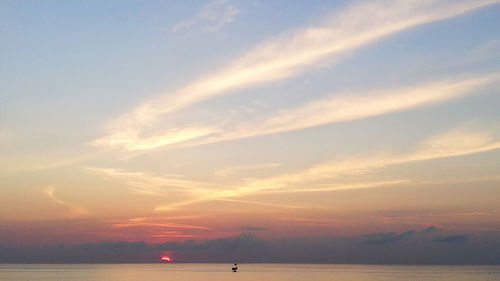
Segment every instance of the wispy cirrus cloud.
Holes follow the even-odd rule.
[[[192,199],[171,204],[165,204],[155,207],[155,211],[168,211],[173,210],[191,205],[208,201],[229,201],[247,204],[252,204],[270,207],[290,209],[300,209],[323,208],[322,206],[307,204],[309,205],[289,205],[270,203],[258,201],[239,200],[229,199],[243,197],[251,195],[268,193],[284,193],[307,192],[318,192],[357,189],[373,188],[387,186],[391,186],[408,182],[410,180],[402,179],[387,181],[376,181],[356,183],[332,184],[325,187],[310,186],[301,188],[294,187],[292,184],[283,184],[274,188],[267,184],[265,179],[261,180],[255,180],[246,185],[223,189],[215,190],[200,189],[192,191],[191,195]],[[258,186],[258,183],[266,183],[266,185]],[[276,178],[270,178],[266,180],[271,181]],[[297,182],[294,184],[299,184],[303,182]]]
[[[109,220],[110,226],[110,233],[116,237],[132,239],[136,239],[147,236],[149,241],[155,241],[162,242],[166,239],[176,239],[195,238],[199,237],[197,233],[202,233],[213,230],[213,228],[196,223],[178,222],[184,220],[174,217],[136,217],[134,218]]]
[[[85,208],[77,204],[65,201],[62,200],[56,197],[55,192],[55,187],[51,186],[44,189],[44,193],[54,202],[59,205],[64,207],[66,209],[66,213],[63,215],[66,217],[71,217],[69,218],[84,216],[84,215],[88,215],[90,212]]]
[[[233,90],[258,84],[292,77],[309,69],[326,58],[331,59],[387,36],[415,26],[457,16],[468,11],[498,2],[497,0],[457,1],[445,1],[439,0],[419,1],[415,0],[402,2],[382,0],[365,2],[348,7],[327,18],[320,24],[292,31],[260,44],[228,65],[198,80],[192,82],[176,90],[146,102],[134,110],[115,120],[108,135],[93,142],[94,145],[120,147],[127,150],[141,149],[151,149],[163,146],[172,142],[159,140],[157,136],[164,136],[165,133],[144,134],[144,127],[151,128],[163,115],[213,97],[228,93]],[[204,128],[193,134],[200,137],[209,134]]]
[[[132,191],[147,195],[164,196],[172,192],[181,193],[188,199],[178,201],[174,203],[157,206],[154,210],[161,211],[170,210],[207,201],[225,201],[246,204],[252,204],[280,208],[301,208],[305,206],[296,206],[265,202],[235,199],[259,193],[284,193],[307,192],[320,192],[353,189],[364,189],[415,183],[409,179],[396,179],[381,181],[355,182],[345,183],[335,180],[342,177],[359,176],[373,173],[388,166],[472,154],[493,150],[500,148],[500,139],[492,133],[467,129],[457,129],[426,139],[410,152],[401,154],[392,154],[388,153],[358,157],[337,161],[322,163],[300,171],[258,179],[247,180],[245,184],[239,186],[228,188],[223,185],[209,185],[205,183],[193,181],[174,175],[159,176],[141,172],[134,172],[110,169],[90,168],[90,170],[103,174],[112,179],[126,184]]]
[[[161,219],[155,218],[142,217],[140,218],[134,218],[121,222],[117,222],[111,225],[114,228],[119,228],[142,227],[159,228],[166,229],[170,228],[175,229],[186,229],[205,230],[209,230],[213,228],[200,225],[197,225],[178,223],[167,220],[167,221]]]
[[[303,225],[326,226],[336,225],[340,223],[345,222],[345,219],[318,219],[304,218],[284,217],[279,217],[281,218],[276,218],[273,220],[278,221],[282,221],[291,222]]]
[[[193,16],[183,20],[177,23],[171,28],[171,32],[177,32],[182,31],[196,27],[199,27],[203,30],[209,32],[215,32],[221,29],[225,25],[231,22],[235,21],[237,16],[240,12],[236,7],[227,0],[213,0],[208,2]]]
[[[246,165],[234,166],[226,168],[220,170],[215,172],[214,174],[220,176],[233,176],[242,172],[244,172],[274,168],[282,166],[282,164],[280,163],[262,163],[260,164]]]
[[[402,87],[391,89],[376,90],[370,92],[335,95],[314,101],[296,108],[283,110],[263,120],[259,120],[216,129],[212,128],[213,133],[203,137],[194,138],[190,140],[184,138],[184,145],[196,145],[277,133],[302,129],[333,123],[349,121],[392,113],[435,104],[476,94],[478,88],[500,82],[500,73],[489,74],[451,79],[442,81],[419,84],[409,87]]]
[[[348,159],[340,161],[322,163],[305,170],[252,181],[242,186],[224,190],[197,190],[192,199],[177,203],[158,206],[156,210],[161,211],[170,210],[205,201],[245,196],[257,193],[282,192],[309,192],[343,190],[348,189],[369,188],[401,184],[410,181],[406,179],[398,179],[390,181],[372,182],[363,182],[325,185],[320,182],[327,180],[329,181],[346,176],[356,176],[369,174],[389,166],[429,160],[473,154],[493,150],[500,148],[500,139],[486,132],[481,132],[462,129],[457,129],[425,140],[411,152],[403,154],[382,154]]]
[[[134,142],[130,143],[126,146],[128,150],[145,150],[152,149],[173,144],[185,142],[190,140],[197,139],[211,135],[218,132],[218,129],[212,127],[192,126],[194,127],[178,128],[172,129],[167,131],[163,133],[148,137],[138,139]],[[117,144],[122,143],[123,139],[116,139],[113,141]],[[124,136],[125,140],[128,136]]]
[[[334,96],[312,102],[295,109],[288,110],[284,110],[266,120],[260,130],[261,133],[270,133],[294,130],[326,124],[336,122],[348,121],[358,119],[381,115],[427,105],[438,103],[468,95],[474,94],[477,88],[491,83],[500,81],[500,73],[491,74],[473,77],[456,79],[452,79],[445,81],[426,83],[412,87],[404,87],[395,89],[381,90],[362,95],[344,95]]]
[[[146,195],[159,196],[167,194],[173,191],[187,191],[194,188],[206,188],[211,185],[185,179],[179,175],[167,174],[169,175],[154,175],[147,173],[135,171],[127,171],[112,169],[97,168],[93,167],[94,168],[86,168],[89,170],[103,175],[111,180],[115,180],[125,184],[132,191],[138,194]]]
[[[287,209],[303,209],[313,207],[311,206],[304,206],[304,204],[300,205],[281,204],[264,202],[251,200],[240,200],[234,199],[223,198],[219,199],[215,199],[215,200],[223,202],[234,202],[240,204],[247,204],[256,205],[264,207],[280,208]]]
[[[370,157],[365,157],[353,158],[341,161],[320,164],[303,171],[291,174],[287,174],[262,180],[258,180],[250,184],[247,188],[250,190],[260,189],[261,190],[277,190],[293,186],[300,189],[304,189],[305,184],[324,179],[330,179],[343,176],[360,175],[366,174],[388,166],[412,162],[472,154],[492,150],[500,148],[500,139],[484,132],[471,131],[463,129],[448,132],[428,139],[423,142],[412,152],[404,154],[394,155],[374,155]]]

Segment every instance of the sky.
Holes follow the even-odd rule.
[[[500,264],[500,28],[500,0],[263,1],[259,0],[117,1],[1,0],[0,5],[0,257],[0,262],[157,262],[166,254],[175,261],[194,262],[287,262],[481,264]]]

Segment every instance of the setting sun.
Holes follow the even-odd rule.
[[[173,260],[168,256],[162,256],[161,259],[162,261],[166,261],[169,262]]]

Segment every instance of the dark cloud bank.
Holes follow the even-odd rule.
[[[169,242],[157,244],[148,244],[144,242],[105,242],[69,245],[17,248],[0,246],[0,263],[129,263],[158,262],[161,255],[166,253],[172,256],[176,262],[193,262],[256,263],[267,262],[290,263],[395,264],[500,264],[500,236],[496,234],[471,235],[467,234],[441,235],[436,227],[430,227],[421,231],[387,232],[375,233],[357,237],[306,238],[262,240],[250,232],[244,232],[238,236],[204,241]]]

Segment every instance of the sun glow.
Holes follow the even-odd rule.
[[[169,262],[172,261],[171,257],[167,256],[162,256],[161,259],[163,261]]]

